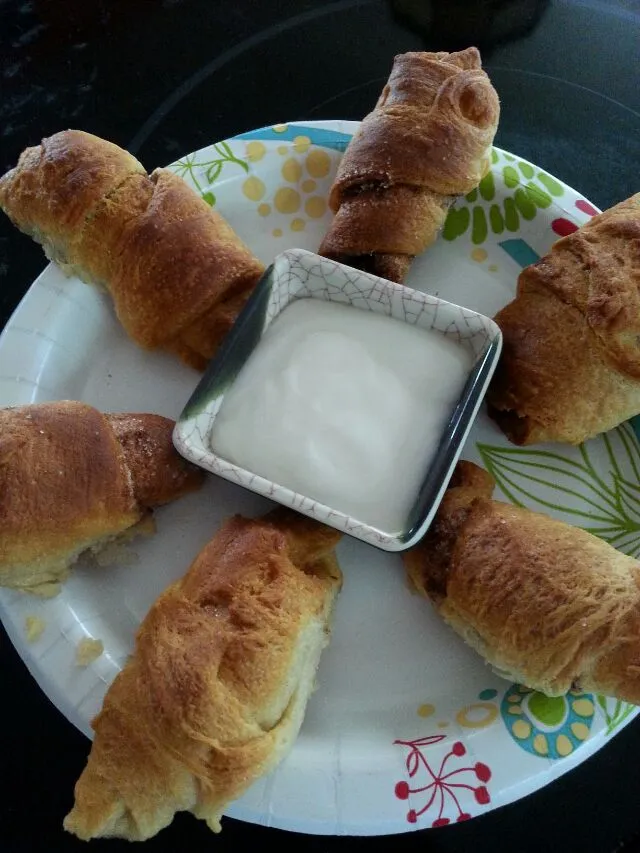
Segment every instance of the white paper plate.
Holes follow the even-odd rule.
[[[588,693],[551,700],[499,679],[405,584],[400,558],[345,537],[338,551],[346,582],[338,603],[332,642],[321,663],[318,680],[299,739],[287,760],[273,773],[253,786],[227,813],[244,820],[311,833],[386,834],[467,819],[532,792],[586,759],[638,713],[636,707]],[[180,576],[223,519],[233,513],[258,514],[269,502],[220,479],[211,478],[204,490],[157,512],[158,535],[134,546],[138,563],[101,569],[80,563],[58,598],[46,601],[4,590],[0,592],[0,613],[12,640],[41,687],[66,716],[86,734],[108,686],[131,650],[134,630],[154,599],[171,580]],[[176,418],[199,377],[167,355],[144,353],[128,340],[115,319],[108,298],[50,265],[32,286],[0,338],[0,405],[67,398],[83,400],[104,410],[151,411]],[[496,149],[491,173],[477,190],[458,204],[437,244],[415,263],[407,283],[491,316],[512,298],[519,269],[547,251],[557,237],[587,220],[595,210],[573,190],[526,161]],[[326,199],[334,171],[356,123],[336,121],[282,125],[256,130],[189,155],[171,166],[219,209],[256,254],[266,263],[287,246],[316,250],[329,221]],[[462,456],[489,467],[499,483],[496,495],[602,533],[614,545],[634,555],[640,551],[640,447],[629,423],[576,449],[557,446],[513,448],[483,413],[473,430]],[[102,639],[106,652],[86,669],[74,665],[77,642],[86,635]],[[32,614],[45,620],[46,630],[34,644],[25,642],[25,619]]]

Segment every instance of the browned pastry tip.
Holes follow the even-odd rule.
[[[316,571],[316,567],[327,555],[331,555],[342,537],[342,533],[336,529],[320,523],[291,509],[283,507],[277,507],[265,515],[264,520],[274,529],[284,534],[286,538],[286,547],[291,560],[305,571]],[[339,577],[334,572],[333,577]]]
[[[417,546],[403,553],[403,560],[408,579],[413,589],[429,596],[433,600],[440,603],[446,595],[447,574],[452,554],[461,526],[468,515],[472,505],[477,498],[490,498],[495,487],[495,481],[489,473],[480,467],[465,460],[461,460],[457,464],[437,513],[426,535]]]
[[[467,193],[476,186],[489,169],[491,146],[499,118],[499,98],[482,67],[477,49],[456,54],[411,52],[396,56],[389,79],[373,111],[365,117],[349,145],[341,162],[330,195],[330,208],[337,210],[346,194],[377,186],[381,191],[390,186],[399,185],[418,189],[427,188],[443,197]]]
[[[465,489],[469,494],[472,490],[478,496],[491,497],[495,486],[495,481],[491,474],[483,468],[467,460],[459,460],[450,479],[447,492],[451,492],[455,489]]]
[[[46,138],[38,145],[23,151],[16,166],[0,178],[0,206],[17,227],[42,243],[51,258],[65,263],[70,260],[70,247],[81,234],[86,218],[91,215],[98,203],[116,189],[130,175],[144,173],[144,168],[131,154],[112,143],[80,130],[65,130]]]
[[[177,352],[186,363],[197,370],[204,370],[220,345],[233,326],[253,291],[259,271],[257,268],[255,273],[251,272],[239,284],[239,289],[227,298],[217,303],[207,312],[184,329],[180,336],[167,347]]]
[[[113,298],[118,318],[131,338],[146,349],[162,348],[180,355],[191,365],[203,370],[264,271],[264,265],[255,258],[226,221],[180,178],[168,169],[157,169],[149,176],[135,158],[111,143],[81,131],[69,130],[55,135],[23,153],[17,166],[0,180],[0,205],[17,226],[42,244],[47,254],[67,273],[105,287]]]
[[[565,303],[574,307],[583,315],[590,329],[598,336],[611,362],[628,375],[640,380],[640,348],[638,341],[640,334],[640,192],[592,218],[579,229],[556,242],[548,255],[521,272],[518,287],[518,293],[544,289]]]
[[[549,695],[562,695],[574,686],[640,704],[640,563],[590,533],[530,510],[490,499],[493,482],[487,474],[472,476],[467,471],[447,492],[426,537],[403,557],[412,586],[432,601],[437,611],[464,639],[504,676]]]
[[[172,444],[173,421],[153,415],[104,415],[89,405],[73,401],[57,401],[0,409],[0,580],[0,584],[46,595],[55,593],[80,554],[88,550],[96,552],[115,539],[130,534],[137,525],[148,518],[150,507],[175,499],[200,486],[204,473],[179,457]]]
[[[329,205],[336,215],[320,247],[320,254],[401,282],[414,257],[422,252],[434,241],[454,198],[473,189],[490,168],[491,147],[499,116],[498,97],[481,65],[479,53],[475,47],[456,53],[410,52],[396,56],[390,76],[373,111],[365,118],[346,150],[330,192]]]
[[[119,413],[105,415],[123,451],[131,477],[135,499],[141,507],[151,508],[168,503],[178,496],[200,488],[205,476],[203,470],[188,462],[178,454],[173,445],[172,436],[175,424],[173,420],[155,414],[139,413]]]
[[[555,243],[549,254],[520,273],[516,298],[494,317],[503,332],[503,353],[487,395],[488,411],[511,440],[521,445],[552,440],[577,444],[614,427],[640,412],[640,208],[640,193],[588,221],[582,228]]]
[[[414,256],[420,253],[428,243],[434,239],[441,224],[441,217],[433,205],[429,196],[408,186],[398,186],[391,192],[381,192],[375,189],[364,190],[351,197],[345,197],[338,210],[332,224],[330,242],[326,237],[319,252],[324,256],[392,281],[401,282],[408,271]],[[399,255],[394,251],[400,241],[407,252]],[[372,244],[378,248],[374,253],[370,249]],[[390,222],[394,222],[394,228],[389,227]]]
[[[519,445],[558,440],[579,444],[587,434],[597,431],[602,422],[608,429],[615,425],[620,405],[624,405],[625,385],[623,377],[613,374],[596,338],[577,309],[551,297],[548,293],[530,291],[524,293],[497,314],[495,320],[503,333],[503,351],[487,396],[488,410],[510,440]]]

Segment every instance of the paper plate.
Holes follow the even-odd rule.
[[[386,834],[462,821],[529,794],[583,761],[637,714],[635,706],[590,693],[575,692],[553,700],[497,677],[405,584],[400,558],[346,537],[337,550],[346,581],[337,606],[332,642],[325,652],[300,736],[288,758],[271,775],[255,784],[227,813],[243,820],[310,833]],[[256,514],[270,506],[266,500],[213,476],[203,490],[157,512],[158,535],[131,547],[137,561],[103,569],[81,561],[57,598],[46,601],[5,590],[0,592],[1,617],[15,645],[41,687],[66,716],[86,734],[108,686],[131,652],[134,631],[154,599],[171,580],[181,575],[224,518],[233,513]],[[168,355],[144,353],[129,341],[117,323],[108,298],[50,265],[31,287],[0,339],[0,405],[66,398],[83,400],[104,410],[151,411],[176,418],[199,378]],[[597,211],[580,195],[537,166],[495,148],[491,172],[474,192],[456,204],[437,243],[415,262],[407,283],[490,316],[513,298],[518,272]],[[357,125],[349,121],[286,123],[249,132],[184,157],[171,166],[220,211],[263,262],[289,246],[316,251],[330,220],[326,197],[340,157]],[[497,480],[496,496],[592,530],[620,549],[634,555],[640,551],[640,447],[630,423],[575,449],[556,445],[515,448],[482,413],[469,438],[462,456],[487,467]],[[75,665],[76,644],[87,635],[104,641],[104,654],[87,668]],[[46,629],[35,643],[26,642],[25,618],[42,618]]]

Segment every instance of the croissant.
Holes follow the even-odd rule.
[[[0,409],[0,585],[46,595],[55,594],[80,554],[89,549],[95,552],[115,538],[149,528],[152,508],[171,501],[202,485],[203,471],[183,460],[172,447],[173,421],[153,414],[102,414],[92,407],[79,402],[63,401]]]
[[[169,824],[177,811],[188,810],[218,832],[223,809],[284,757],[298,734],[321,652],[328,640],[331,610],[342,579],[333,551],[341,534],[288,510],[277,510],[260,520],[232,517],[201,552],[184,577],[168,588],[154,603],[138,630],[134,654],[107,691],[102,710],[93,722],[95,737],[87,764],[75,788],[75,804],[63,826],[82,839],[114,836],[144,841]]]
[[[488,411],[511,441],[521,445],[552,440],[576,444],[616,426],[640,411],[640,193],[593,218],[579,230],[557,241],[546,256],[520,273],[516,298],[494,317],[503,332],[503,353],[487,395]]]
[[[180,178],[164,168],[147,175],[141,163],[114,144],[79,130],[66,130],[43,140],[40,146],[26,149],[13,169],[0,178],[0,206],[16,226],[42,244],[47,255],[67,273],[106,288],[112,296],[118,318],[131,338],[143,347],[168,349],[195,368],[203,370],[265,269],[225,221]]]
[[[470,192],[489,171],[492,145],[499,118],[499,99],[482,67],[479,51],[472,47],[457,53],[410,52],[396,56],[390,76],[374,109],[364,120],[346,150],[331,189],[329,206],[336,215],[319,249],[320,254],[397,282],[402,282],[414,258],[434,241],[456,196]]]
[[[454,629],[504,676],[551,696],[562,695],[573,687],[603,693],[640,705],[640,563],[587,532],[526,509],[491,500],[494,482],[489,473],[466,461],[458,465],[432,525],[424,539],[403,558],[412,587],[431,600],[435,608]]]

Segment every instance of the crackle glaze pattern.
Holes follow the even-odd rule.
[[[213,362],[186,407],[176,427],[173,440],[181,453],[208,470],[376,546],[389,550],[402,550],[416,541],[428,525],[472,422],[498,358],[501,340],[499,329],[492,320],[474,311],[303,251],[294,249],[280,254],[257,288],[256,299],[264,303],[264,313],[258,313],[249,306],[230,342]],[[462,427],[455,430],[455,439],[449,439],[450,465],[444,470],[434,462],[426,474],[430,497],[414,507],[408,529],[398,534],[381,531],[319,502],[265,479],[218,456],[210,448],[210,433],[224,397],[224,388],[250,355],[252,347],[244,346],[239,354],[237,343],[251,334],[256,344],[275,317],[293,300],[307,298],[345,303],[360,309],[376,312],[425,329],[437,330],[469,350],[473,357],[473,366],[463,397],[463,406],[458,419]],[[382,388],[380,404],[384,406],[384,392]]]

